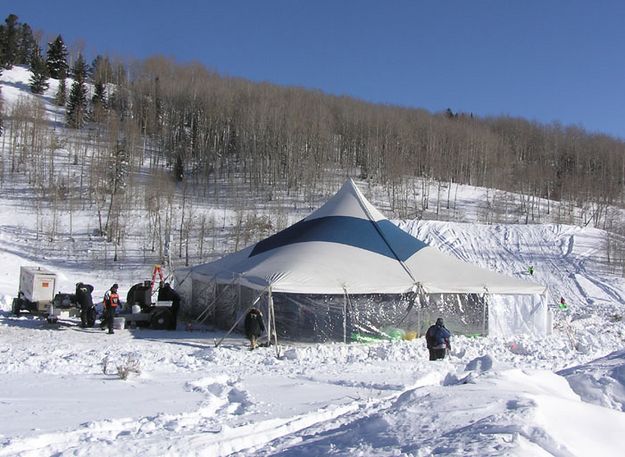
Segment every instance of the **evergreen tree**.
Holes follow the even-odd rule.
[[[131,109],[129,84],[126,77],[127,71],[124,65],[119,63],[112,67],[113,69],[111,82],[115,85],[113,92],[109,94],[108,103],[109,107],[119,115],[121,119],[125,119],[127,116],[131,116]]]
[[[11,13],[5,20],[5,25],[0,26],[0,33],[2,52],[2,60],[0,63],[4,68],[10,69],[15,63],[18,51],[18,28],[17,30],[18,17]]]
[[[27,24],[21,24],[19,28],[18,45],[16,61],[16,64],[25,65],[30,65],[31,63],[30,59],[38,46],[36,41],[33,35],[31,27]]]
[[[62,79],[67,75],[68,67],[67,60],[68,52],[61,35],[58,35],[54,41],[48,44],[46,64],[51,78]]]
[[[104,83],[100,81],[96,81],[94,85],[94,94],[92,98],[92,103],[95,105],[105,106],[106,102],[106,97],[105,92]]]
[[[67,96],[66,79],[62,77],[59,81],[59,83],[57,91],[55,95],[55,104],[58,106],[63,106],[66,104],[67,100]]]
[[[99,122],[105,119],[108,110],[108,106],[106,98],[105,87],[102,82],[99,81],[94,84],[94,94],[92,98],[92,109],[90,118],[95,121]]]
[[[5,67],[6,65],[6,28],[4,24],[0,24],[0,69]]]
[[[94,85],[94,94],[92,98],[92,107],[91,118],[96,121],[101,121],[105,116],[109,108],[106,91],[107,85],[111,82],[112,74],[112,67],[108,58],[98,55],[93,61],[89,69],[89,76]]]
[[[84,124],[86,120],[87,108],[87,89],[85,84],[87,69],[83,56],[80,53],[72,69],[74,81],[71,88],[66,113],[68,125],[73,128],[81,128]]]
[[[30,59],[30,68],[32,75],[30,81],[30,88],[32,93],[37,94],[41,94],[49,87],[47,67],[45,62],[38,47],[34,51],[32,56]]]
[[[90,79],[94,84],[98,81],[102,81],[105,85],[111,82],[113,73],[112,66],[108,57],[98,55],[92,62],[89,69],[89,75]]]

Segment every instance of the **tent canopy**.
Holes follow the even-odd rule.
[[[547,290],[544,286],[514,278],[473,265],[447,255],[408,234],[391,222],[366,200],[350,178],[335,195],[320,208],[298,223],[249,247],[214,262],[193,267],[187,270],[194,280],[204,279],[221,284],[235,283],[260,290],[270,287],[273,292],[303,294],[403,294],[420,288],[427,293],[485,293],[519,295],[542,294]]]

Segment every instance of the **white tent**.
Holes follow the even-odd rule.
[[[388,306],[388,296],[420,296],[419,306],[403,305],[400,313],[391,313],[389,325],[410,307],[415,309],[417,324],[421,328],[425,318],[436,312],[449,312],[449,303],[453,303],[458,317],[457,328],[469,312],[463,307],[476,307],[456,297],[463,296],[481,297],[482,305],[477,307],[482,316],[472,316],[482,323],[481,333],[522,333],[546,334],[549,330],[545,286],[506,276],[465,262],[442,253],[398,228],[369,203],[350,178],[327,203],[298,223],[256,244],[214,262],[176,271],[176,279],[188,310],[200,305],[221,326],[227,325],[246,309],[245,296],[254,297],[252,291],[267,292],[269,297],[283,294],[288,298],[281,308],[284,313],[288,306],[302,306],[302,301],[292,297],[308,296],[308,313],[326,312],[315,308],[311,296],[324,297],[322,308],[328,304],[328,297],[334,296],[336,305],[355,297],[387,296],[385,300],[369,300],[369,316],[384,314],[381,306]],[[217,298],[226,286],[237,290],[236,297],[228,296],[230,304],[220,310]],[[334,312],[342,319],[344,335],[347,330],[349,307],[343,303],[343,310]],[[497,307],[497,296],[509,311],[512,306],[513,312],[502,313]],[[378,327],[369,321],[364,327],[370,329]],[[301,309],[295,318],[301,321]],[[352,317],[359,313],[352,308]],[[241,287],[249,292],[241,294]]]

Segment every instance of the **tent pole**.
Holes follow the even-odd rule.
[[[262,296],[262,292],[255,300],[250,307],[248,307],[246,311],[243,313],[241,315],[236,321],[233,325],[223,337],[216,343],[215,342],[215,347],[218,347],[223,341],[236,327],[240,322],[247,314],[256,304],[260,299]]]
[[[420,289],[417,296],[416,300],[418,301],[417,314],[417,333],[416,337],[420,337],[421,335],[421,328],[422,308],[422,292],[421,294],[422,289]]]
[[[487,335],[486,323],[487,319],[487,311],[489,292],[487,288],[485,288],[485,291],[483,303],[483,309],[482,330],[482,335],[485,336]]]
[[[234,278],[230,283],[226,284],[222,290],[218,295],[216,288],[217,284],[214,285],[213,292],[213,299],[211,303],[196,317],[195,321],[202,323],[209,317],[209,312],[216,303],[217,299],[221,297],[229,287],[233,285],[237,278]]]
[[[237,308],[240,309],[241,309],[241,286],[240,282],[237,282]]]
[[[347,344],[347,291],[345,287],[343,288],[344,292],[343,315],[343,342]]]
[[[270,319],[272,323],[273,334],[274,340],[274,344],[276,352],[276,357],[280,358],[280,350],[278,344],[277,335],[277,331],[275,319],[275,311],[272,293],[271,288],[269,288],[269,297],[270,315]]]
[[[267,347],[271,344],[272,322],[271,316],[273,303],[271,287],[269,287],[268,290],[267,313],[268,311],[267,326]]]
[[[417,288],[415,301],[419,302],[416,310],[417,314],[417,337],[421,337],[421,329],[422,321],[423,305],[426,299],[425,292],[421,283],[417,283]]]
[[[553,319],[550,315],[551,311],[549,310],[548,303],[548,293],[545,289],[544,293],[540,294],[542,307],[546,310],[545,313],[545,325],[546,335],[551,335],[553,332]]]

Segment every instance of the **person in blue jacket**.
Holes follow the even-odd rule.
[[[439,317],[434,325],[430,326],[426,333],[426,344],[429,351],[429,360],[443,359],[450,348],[450,343],[451,333],[444,325],[443,319]]]

